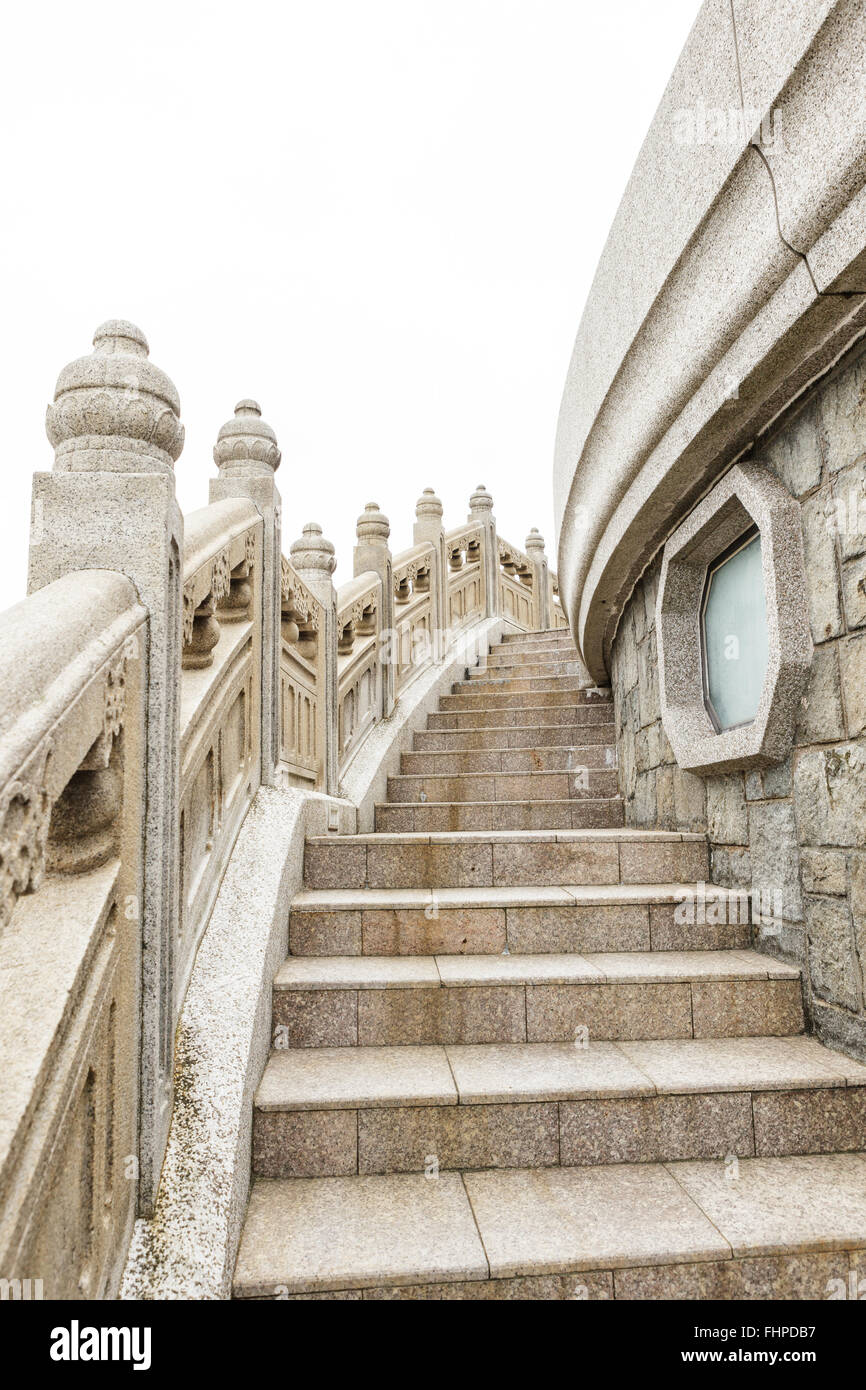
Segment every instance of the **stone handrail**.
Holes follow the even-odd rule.
[[[261,571],[262,519],[256,506],[247,499],[225,499],[188,515],[184,527],[182,672],[180,686],[180,820],[179,951],[174,973],[181,996],[243,817],[261,782],[260,670],[262,635]]]
[[[0,616],[0,972],[5,997],[0,1019],[0,1054],[4,1059],[4,1082],[0,1099],[0,1187],[18,1200],[4,1203],[0,1223],[0,1269],[41,1271],[55,1265],[79,1297],[102,1297],[129,1236],[137,1193],[128,1166],[137,1155],[141,952],[144,690],[149,618],[130,581],[115,571],[91,570],[59,577]]]
[[[133,1218],[152,1214],[173,1106],[177,1033],[190,974],[245,816],[260,786],[293,786],[331,795],[379,774],[360,758],[374,729],[396,715],[390,729],[401,730],[416,681],[493,620],[515,630],[556,623],[542,538],[534,533],[516,556],[521,578],[503,575],[491,494],[477,488],[465,523],[445,532],[440,500],[427,488],[417,503],[411,548],[392,558],[388,518],[371,502],[359,518],[351,581],[334,590],[335,548],[312,522],[282,555],[278,441],[253,400],[242,400],[217,435],[208,505],[184,518],[175,500],[174,465],[184,444],[177,391],[148,357],[147,340],[133,324],[114,320],[96,330],[93,352],[61,372],[46,424],[55,452],[53,471],[34,475],[28,598],[0,619],[0,966],[15,985],[4,1029],[15,1064],[6,1095],[0,1173],[20,1194],[0,1223],[0,1251],[50,1250],[55,1295],[113,1296]],[[72,1162],[62,1146],[71,1125],[77,1134]],[[41,1085],[50,1068],[66,1089]]]

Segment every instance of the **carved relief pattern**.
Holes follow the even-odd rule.
[[[341,627],[351,622],[354,626],[361,623],[365,609],[377,606],[378,586],[373,586],[370,591],[353,602],[351,606],[340,610],[338,616],[338,621]]]
[[[6,785],[0,798],[0,926],[10,919],[18,896],[38,889],[44,876],[48,835],[51,812],[51,801],[46,788],[46,769],[52,746],[50,739],[45,739],[16,778]]]
[[[211,596],[213,601],[216,605],[229,594],[231,583],[231,569],[229,553],[227,548],[218,554],[213,561],[211,587]]]
[[[320,615],[320,605],[303,582],[297,575],[283,555],[281,559],[281,604],[296,614],[315,631],[319,631]]]
[[[191,579],[183,587],[183,624],[182,629],[183,645],[187,647],[192,639],[196,606],[194,596],[194,584]]]
[[[106,738],[112,739],[118,735],[123,725],[126,700],[126,657],[122,654],[109,663],[106,675],[104,729]]]

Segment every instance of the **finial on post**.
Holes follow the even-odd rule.
[[[148,360],[149,346],[142,330],[127,320],[108,320],[93,332],[93,352],[68,364],[58,375],[53,402],[46,411],[46,433],[55,450],[55,472],[171,472],[183,448],[184,428],[180,421],[180,401],[176,388],[168,376]]]
[[[525,547],[528,555],[535,558],[541,559],[545,558],[545,541],[543,536],[537,528],[532,528],[525,542]]]
[[[290,547],[290,555],[293,566],[299,573],[311,571],[319,575],[329,576],[334,573],[336,566],[335,548],[332,542],[324,538],[321,526],[314,522],[309,522],[303,528],[302,534]]]
[[[483,483],[478,485],[470,498],[470,520],[479,515],[484,515],[492,513],[493,503],[493,498]]]
[[[213,453],[221,478],[240,477],[271,477],[280,465],[281,455],[274,430],[261,417],[261,408],[255,400],[247,398],[237,402],[233,417],[220,428]]]
[[[356,534],[359,545],[386,545],[390,535],[390,526],[389,519],[381,511],[377,503],[371,502],[366,504],[364,511],[357,519]]]
[[[443,514],[443,505],[433,489],[428,487],[423,492],[416,505],[416,517],[419,521],[423,519],[433,519],[437,518],[441,521]]]

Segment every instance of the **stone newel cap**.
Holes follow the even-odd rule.
[[[428,487],[423,492],[416,505],[416,518],[429,516],[441,518],[443,514],[443,505],[441,501],[436,495],[433,489]]]
[[[545,539],[537,528],[532,528],[525,542],[525,546],[528,553],[537,552],[540,558],[544,555]]]
[[[357,519],[356,531],[358,542],[385,544],[390,536],[390,526],[389,519],[381,511],[377,503],[371,502],[366,504],[364,512]]]
[[[291,544],[290,551],[291,562],[297,571],[317,571],[327,574],[332,574],[336,567],[335,547],[332,542],[324,538],[321,526],[312,521],[304,526],[301,537]]]
[[[143,331],[127,320],[110,320],[97,327],[93,337],[93,353],[69,363],[58,375],[53,402],[46,412],[46,433],[56,452],[55,467],[60,470],[121,471],[169,471],[182,451],[184,436],[178,392],[168,376],[148,360],[148,343]]]
[[[235,407],[234,416],[220,428],[212,454],[222,476],[266,476],[276,471],[280,464],[281,456],[274,430],[261,417],[261,408],[254,399],[242,399]]]
[[[472,513],[485,512],[492,511],[493,504],[493,497],[487,490],[483,483],[478,485],[470,498],[470,508]]]

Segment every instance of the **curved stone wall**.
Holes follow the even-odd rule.
[[[866,330],[866,11],[861,0],[706,0],[650,128],[606,244],[580,326],[567,379],[557,433],[555,487],[561,599],[590,671],[599,682],[609,679],[613,635],[635,583],[681,518],[736,459],[748,457],[777,417]]]

